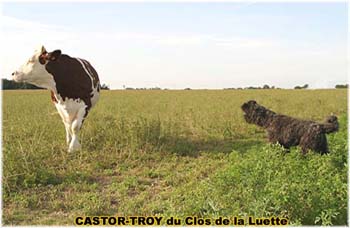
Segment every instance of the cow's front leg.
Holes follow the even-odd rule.
[[[80,129],[82,125],[83,120],[85,115],[85,106],[84,108],[80,108],[76,116],[72,122],[71,123],[70,130],[72,133],[72,137],[71,142],[70,142],[68,151],[70,152],[72,151],[81,149],[81,145],[79,142],[79,137],[78,139]]]
[[[71,122],[70,116],[65,107],[62,105],[58,103],[55,103],[56,108],[61,118],[63,123],[64,123],[66,134],[66,142],[68,146],[70,145],[72,137],[71,124],[72,120]]]
[[[70,124],[68,123],[64,123],[66,132],[66,142],[69,147],[72,138],[72,134]]]

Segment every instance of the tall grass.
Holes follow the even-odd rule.
[[[316,224],[346,224],[347,188],[347,101],[346,90],[262,90],[220,91],[203,90],[199,91],[103,91],[100,101],[87,118],[81,132],[82,150],[71,154],[66,151],[64,127],[50,99],[48,91],[3,91],[3,190],[4,210],[3,217],[5,224],[73,224],[74,215],[161,215],[182,217],[192,215],[207,217],[220,216],[287,216],[293,224],[311,225]],[[244,122],[240,105],[251,98],[276,111],[296,117],[321,121],[332,112],[340,117],[340,132],[328,136],[331,154],[323,156],[313,153],[302,157],[298,148],[294,148],[289,154],[285,154],[282,148],[267,143],[264,130]]]

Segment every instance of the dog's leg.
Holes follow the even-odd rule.
[[[318,127],[311,127],[311,128],[307,133],[303,135],[300,142],[300,146],[302,149],[302,153],[305,154],[309,151],[307,150],[312,150],[321,154],[326,154],[328,153],[328,149],[327,140],[325,134],[320,131]]]
[[[301,153],[304,155],[311,149],[313,148],[312,141],[313,143],[314,134],[312,134],[309,130],[309,132],[305,134],[301,137],[299,146],[301,147]]]
[[[278,142],[278,138],[277,137],[276,132],[272,131],[274,130],[272,129],[267,128],[266,131],[267,129],[267,135],[269,142],[273,144]]]
[[[329,153],[327,139],[325,134],[320,134],[318,140],[318,144],[316,149],[315,150],[320,152],[322,154],[327,154]]]

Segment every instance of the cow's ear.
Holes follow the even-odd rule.
[[[46,62],[47,53],[44,53],[39,56],[39,60],[40,64],[44,65]]]
[[[40,51],[41,54],[46,53],[47,53],[47,52],[44,46],[41,46]]]
[[[45,49],[45,52],[42,52],[39,57],[39,60],[40,64],[45,65],[48,60],[48,54]]]
[[[55,51],[48,53],[47,58],[49,61],[56,61],[61,55],[61,50],[55,50]]]

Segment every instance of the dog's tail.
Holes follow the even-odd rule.
[[[321,125],[323,132],[327,134],[330,133],[338,131],[339,127],[339,125],[337,117],[333,115],[332,115],[328,117],[327,116],[325,123],[321,124]]]

